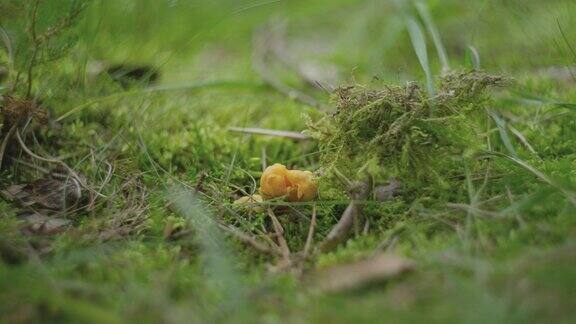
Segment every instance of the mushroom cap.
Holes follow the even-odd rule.
[[[288,201],[308,201],[312,200],[316,197],[318,185],[316,180],[312,172],[308,171],[294,170],[289,170],[287,174],[288,180],[291,184],[288,190]]]
[[[318,185],[313,173],[309,171],[293,170],[289,170],[283,165],[277,163],[264,169],[260,182],[260,194],[266,199],[268,199],[285,196],[287,201],[296,202],[313,200],[317,194]]]
[[[287,195],[287,168],[283,165],[277,163],[266,168],[263,173],[260,180],[260,194],[266,199],[268,199]]]

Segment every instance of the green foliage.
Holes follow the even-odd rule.
[[[2,12],[1,26],[6,32],[6,47],[9,57],[7,58],[11,71],[13,86],[14,90],[30,97],[35,76],[33,71],[43,66],[47,68],[52,63],[63,57],[74,46],[77,39],[74,26],[83,11],[91,0],[57,0],[51,1],[29,0],[20,1],[8,0],[0,8]]]

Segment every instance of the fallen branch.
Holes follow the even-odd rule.
[[[303,134],[299,132],[289,131],[277,130],[258,128],[247,128],[233,127],[229,127],[228,130],[232,132],[236,132],[250,134],[262,135],[269,136],[280,137],[298,140],[308,140],[312,138],[307,135]]]

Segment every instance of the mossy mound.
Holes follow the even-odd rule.
[[[407,179],[428,180],[440,180],[451,173],[453,165],[449,162],[486,148],[486,110],[491,102],[490,88],[505,86],[507,82],[501,77],[478,71],[451,72],[441,78],[438,94],[431,96],[424,91],[415,83],[409,83],[404,86],[383,86],[377,89],[358,85],[339,88],[335,93],[336,112],[324,115],[316,121],[309,120],[309,133],[320,142],[323,165],[327,168],[336,167],[349,173],[369,168],[375,176],[389,177],[396,176]]]

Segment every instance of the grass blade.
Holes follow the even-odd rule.
[[[426,76],[427,89],[430,97],[434,97],[435,93],[435,88],[434,84],[433,75],[429,63],[426,41],[420,25],[414,17],[409,16],[406,23],[412,44],[421,66]]]
[[[517,157],[517,154],[515,150],[511,140],[508,134],[507,125],[506,121],[500,117],[498,113],[494,111],[490,110],[488,110],[488,112],[491,117],[495,122],[498,128],[501,140],[504,145],[509,152],[512,156]]]
[[[569,40],[559,20],[557,18],[556,23],[557,21],[557,26],[563,39],[567,46],[569,50],[572,55],[575,62],[576,62],[576,50]]]
[[[416,1],[415,6],[419,14],[422,19],[427,30],[431,37],[436,49],[440,62],[442,66],[442,72],[446,72],[450,70],[449,61],[446,50],[444,46],[441,38],[437,28],[433,20],[428,7],[427,4],[421,1]]]
[[[509,124],[507,125],[509,129],[520,141],[525,147],[539,159],[540,159],[539,155],[538,154],[522,133],[517,129]]]

